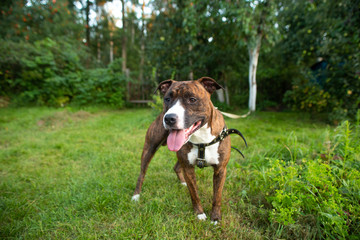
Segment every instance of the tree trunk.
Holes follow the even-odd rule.
[[[194,79],[192,65],[193,65],[192,63],[192,59],[190,55],[189,60],[190,71],[189,76],[189,80],[193,80]],[[192,44],[189,44],[189,52],[191,56],[191,53],[193,49],[193,48]]]
[[[227,77],[225,71],[222,72],[222,78],[224,83],[224,87],[223,85],[224,89],[225,97],[225,101],[228,106],[230,106],[229,91],[227,81]]]
[[[99,65],[101,61],[101,35],[99,26],[97,26],[96,29],[96,33],[97,49],[97,61]],[[100,5],[96,5],[96,11],[97,13],[96,20],[99,24],[101,17],[101,10],[99,6]]]
[[[145,14],[144,10],[145,6],[145,1],[143,1],[142,10],[142,17],[141,22],[142,20],[141,37],[141,51],[140,56],[141,54],[140,65],[140,69],[139,78],[140,82],[142,99],[145,99],[144,86],[144,78],[143,74],[144,70],[144,66],[145,56],[144,57],[145,51]]]
[[[256,75],[258,60],[261,44],[262,35],[261,33],[256,36],[256,41],[254,45],[249,45],[248,49],[249,51],[249,102],[249,110],[253,113],[256,109],[256,96],[257,92]]]
[[[122,15],[123,31],[122,48],[122,72],[125,73],[126,71],[126,65],[127,57],[126,46],[127,42],[126,29],[125,12],[125,4],[124,0],[121,0],[122,6]]]
[[[121,0],[122,6],[122,16],[123,30],[122,49],[122,71],[128,79],[129,75],[129,69],[127,69],[127,46],[126,48],[127,42],[127,30],[125,18],[125,0]],[[127,93],[126,98],[129,102],[130,99],[131,85],[130,81],[128,81],[127,86]]]
[[[87,0],[86,3],[85,11],[86,19],[86,44],[89,48],[90,44],[90,30],[89,21],[90,21],[89,17],[90,13],[90,0]]]
[[[101,61],[101,48],[100,37],[98,37],[97,42],[97,61],[100,65]]]
[[[114,57],[113,52],[113,44],[114,46],[113,41],[113,29],[111,29],[110,32],[110,63],[114,62],[113,61],[113,55]]]
[[[216,90],[216,91],[218,98],[219,102],[224,103],[225,102],[224,89],[221,88],[221,89]]]
[[[131,22],[131,44],[134,45],[135,37],[135,29],[134,24],[135,26],[134,22]]]
[[[228,86],[225,82],[225,91],[224,89],[225,93],[225,96],[226,104],[230,106],[229,91]]]

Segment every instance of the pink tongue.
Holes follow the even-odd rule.
[[[174,151],[176,152],[180,150],[180,149],[184,144],[186,140],[185,135],[185,130],[171,130],[169,135],[167,139],[167,144],[168,148],[170,151]]]

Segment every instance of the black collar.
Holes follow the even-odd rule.
[[[241,132],[236,129],[227,129],[227,127],[225,126],[220,134],[210,142],[208,143],[196,143],[198,144],[192,143],[193,145],[198,147],[198,156],[196,160],[196,164],[199,168],[203,168],[207,166],[205,158],[205,149],[206,147],[214,144],[221,141],[229,135],[232,134],[236,134],[240,136],[244,141],[247,148],[247,143],[244,137]],[[232,147],[233,148],[236,150],[244,157],[244,156],[241,152],[241,151],[236,148]]]

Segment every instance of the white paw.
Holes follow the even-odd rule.
[[[134,195],[133,195],[131,199],[131,201],[138,202],[140,197],[140,195],[138,194]]]
[[[185,182],[181,182],[181,185],[186,186],[187,186],[187,183]]]
[[[206,218],[207,218],[205,213],[201,214],[198,214],[197,217],[199,220],[206,220]]]
[[[211,222],[215,227],[218,223],[218,221],[211,221]]]

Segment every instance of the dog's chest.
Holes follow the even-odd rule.
[[[206,124],[192,135],[189,140],[192,143],[208,143],[212,141],[216,136],[211,135],[211,130]],[[218,151],[219,145],[219,141],[218,143],[205,147],[205,160],[208,166],[209,165],[215,165],[219,164],[219,155]],[[195,165],[196,160],[198,156],[198,147],[194,146],[193,146],[188,154],[187,153],[188,160],[191,165]]]

